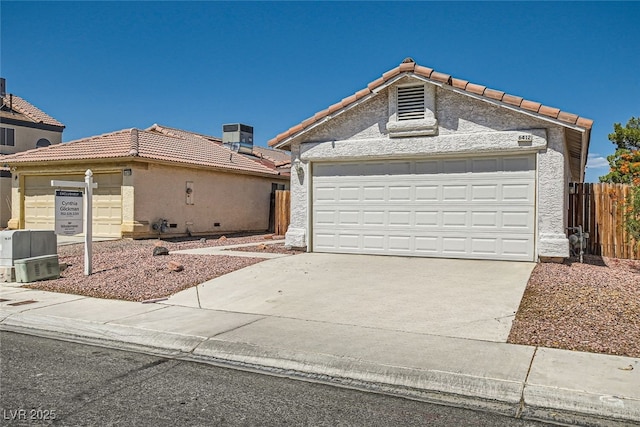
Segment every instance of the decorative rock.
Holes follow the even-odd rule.
[[[200,241],[201,243],[205,243],[207,239],[205,238],[201,238]]]
[[[222,235],[224,236],[222,236],[217,240],[222,241],[223,241],[227,240],[226,236]]]
[[[168,255],[169,255],[169,251],[166,247],[160,246],[155,246],[153,250],[153,256]]]
[[[176,272],[180,272],[184,270],[184,266],[175,261],[169,261],[167,265],[170,270]]]

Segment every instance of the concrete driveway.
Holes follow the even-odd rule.
[[[298,255],[268,260],[245,268],[181,292],[169,298],[167,304],[281,317],[408,332],[500,342],[506,342],[514,316],[535,263],[356,255],[307,253]]]

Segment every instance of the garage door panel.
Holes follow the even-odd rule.
[[[440,216],[438,211],[421,211],[415,211],[415,224],[414,222],[415,227],[437,227],[441,225],[439,220]]]
[[[481,158],[477,159],[471,159],[471,171],[475,173],[483,173],[498,172],[500,169],[500,162],[498,158]]]
[[[446,160],[442,161],[442,173],[446,174],[450,174],[465,173],[468,171],[468,160],[459,159],[461,160],[455,159],[457,160]]]
[[[456,201],[468,201],[467,194],[467,185],[444,185],[442,189],[442,196],[441,200],[445,202]]]
[[[364,235],[362,239],[363,245],[363,249],[369,251],[384,251],[385,239],[384,235]]]
[[[122,211],[121,193],[122,177],[118,172],[109,174],[94,174],[94,181],[98,184],[98,188],[94,190],[93,205],[93,234],[99,236],[120,237],[121,233]],[[25,176],[25,194],[24,198],[25,212],[25,229],[40,229],[53,230],[55,226],[55,203],[54,192],[55,188],[50,186],[51,180],[84,181],[84,175],[66,175],[62,176],[43,175],[39,176]]]
[[[471,238],[471,249],[472,253],[480,255],[494,255],[499,253],[499,249],[498,245],[499,241],[497,238]]]
[[[313,171],[324,171],[325,175],[312,177],[313,206],[312,217],[313,224],[312,247],[313,251],[328,252],[361,253],[494,259],[534,260],[535,174],[535,156],[527,156],[466,159],[449,159],[360,163],[342,163],[339,167],[314,165]],[[328,171],[339,171],[341,175],[331,176]]]
[[[384,201],[386,192],[384,186],[369,186],[365,185],[363,188],[363,201]]]
[[[389,243],[389,251],[396,251],[411,252],[411,240],[412,240],[410,236],[394,235],[390,235],[388,239]]]
[[[472,185],[471,192],[471,201],[481,201],[486,202],[493,201],[495,202],[499,201],[499,185],[495,184],[478,184]]]
[[[335,195],[336,191],[336,187],[330,186],[328,187],[320,186],[315,189],[314,193],[315,201],[318,202],[329,201],[334,202],[336,199]]]
[[[419,254],[424,254],[437,255],[439,246],[439,239],[434,236],[417,236],[414,238],[415,244],[415,252]]]
[[[388,188],[388,199],[391,201],[411,201],[411,187],[406,185],[390,185]]]
[[[527,201],[531,200],[534,192],[534,188],[532,184],[524,183],[519,183],[515,184],[506,184],[502,185],[502,200],[511,202],[512,201]]]
[[[533,172],[535,169],[535,161],[533,156],[524,156],[522,157],[504,157],[503,160],[502,170],[506,172],[524,171],[528,171]]]
[[[342,187],[338,189],[339,198],[337,199],[341,202],[356,201],[360,201],[360,187],[354,187]]]

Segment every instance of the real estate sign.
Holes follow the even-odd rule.
[[[59,235],[77,235],[83,232],[83,191],[55,190],[55,233]]]

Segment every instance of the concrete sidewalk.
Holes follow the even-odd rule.
[[[329,317],[316,320],[262,310],[214,309],[200,308],[202,304],[183,305],[185,296],[158,303],[148,304],[98,299],[19,288],[17,284],[1,284],[0,289],[0,330],[12,331],[150,353],[172,358],[195,361],[309,380],[452,405],[499,412],[507,415],[563,423],[580,423],[588,425],[640,425],[640,359],[515,345],[501,342],[397,330],[373,324],[347,324]],[[257,265],[281,262],[285,259],[273,259]]]

